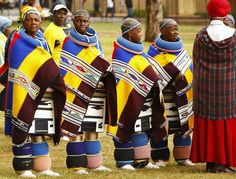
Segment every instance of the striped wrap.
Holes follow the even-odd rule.
[[[67,135],[72,136],[76,136],[83,120],[87,109],[90,102],[94,94],[96,88],[99,81],[103,82],[107,93],[106,116],[106,120],[105,122],[111,125],[115,125],[117,116],[116,109],[116,95],[115,80],[114,73],[111,67],[110,63],[103,58],[99,56],[100,52],[96,47],[92,46],[83,46],[69,36],[65,39],[62,50],[61,55],[60,65],[61,73],[64,78],[66,85],[66,92],[67,96],[66,103],[63,113],[64,120],[62,124],[63,132]]]
[[[39,45],[37,40],[35,40],[27,35],[23,33],[15,32],[9,48],[9,58],[8,63],[9,67],[6,96],[5,115],[11,117],[13,123],[15,127],[24,133],[28,133],[29,128],[33,122],[35,112],[42,98],[45,91],[49,86],[54,89],[55,117],[56,124],[55,125],[55,129],[54,142],[58,144],[60,137],[60,132],[61,112],[63,108],[65,101],[65,85],[63,80],[60,74],[59,68],[51,57],[50,53]],[[13,131],[13,141],[17,143],[26,139],[27,135],[20,135],[16,132]]]
[[[115,43],[114,41],[113,59],[112,66],[115,72],[117,80],[117,99],[118,109],[117,113],[118,117],[117,126],[119,127],[113,128],[109,126],[109,131],[118,141],[125,142],[129,141],[131,137],[134,132],[134,125],[138,117],[146,98],[149,97],[153,99],[152,118],[151,122],[153,131],[152,136],[156,141],[160,141],[166,137],[165,122],[163,115],[162,107],[160,103],[159,94],[159,89],[158,82],[160,79],[148,60],[147,55],[142,51],[137,51],[130,49],[136,45],[138,45],[131,42],[126,43],[132,43],[130,48],[118,41],[120,38],[122,42],[122,37],[119,37]]]
[[[186,49],[181,48],[177,50],[171,50],[165,49],[160,47],[158,43],[158,37],[157,42],[151,45],[148,51],[148,54],[164,68],[170,78],[168,86],[163,90],[163,94],[165,110],[166,118],[169,123],[169,132],[172,133],[173,131],[180,130],[183,135],[186,136],[192,131],[193,125],[192,117],[193,113],[192,107],[193,103],[192,88],[192,82],[193,78],[192,69],[192,61],[187,53]],[[182,77],[176,80],[176,76],[181,73]],[[169,102],[169,104],[173,103],[174,105],[167,106]],[[164,39],[160,42],[164,43]],[[172,48],[176,44],[173,43]],[[174,95],[170,95],[170,91]],[[172,42],[165,42],[167,44]],[[169,109],[169,107],[172,108],[174,109]],[[178,48],[180,46],[178,43]],[[177,119],[175,115],[176,115],[177,113]],[[182,41],[179,42],[182,44]]]

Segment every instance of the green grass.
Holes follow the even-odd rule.
[[[101,134],[100,138],[102,142],[102,150],[104,161],[104,165],[112,169],[112,173],[103,173],[95,172],[91,171],[89,175],[85,177],[88,179],[124,179],[128,178],[133,179],[175,179],[186,178],[197,179],[201,178],[206,179],[235,178],[235,175],[219,174],[207,174],[204,172],[205,164],[197,164],[193,167],[189,167],[179,166],[174,162],[172,155],[167,167],[154,170],[140,169],[135,172],[129,171],[125,171],[115,168],[115,162],[113,156],[114,146],[111,137]],[[11,150],[11,138],[4,136],[3,131],[4,120],[2,111],[0,113],[0,156],[1,160],[0,165],[0,179],[4,179],[17,178],[12,167],[11,161],[13,156]],[[66,142],[62,140],[58,146],[53,146],[51,140],[48,140],[52,159],[52,169],[60,173],[62,178],[75,179],[84,178],[85,176],[80,176],[73,174],[73,171],[67,169],[65,163],[66,151],[65,153],[66,146]],[[101,40],[102,45],[104,49],[105,55],[108,60],[111,57],[113,46],[114,41],[120,33],[120,23],[92,23],[91,25],[97,30]],[[193,42],[196,32],[202,28],[201,26],[180,26],[179,29],[180,36],[182,37],[184,42],[184,46],[191,55]],[[172,139],[172,135],[169,140],[169,145],[171,152],[173,148]],[[147,51],[148,47],[151,44],[145,42],[145,51]],[[51,177],[39,177],[45,179]]]

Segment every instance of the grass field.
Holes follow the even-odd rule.
[[[115,168],[115,162],[113,156],[113,149],[114,151],[113,143],[110,137],[105,135],[101,133],[100,138],[102,142],[102,149],[104,160],[104,165],[112,169],[112,173],[100,173],[91,171],[89,176],[82,176],[74,175],[72,171],[66,168],[65,160],[66,154],[65,150],[66,146],[66,142],[62,140],[58,146],[53,146],[51,140],[48,141],[50,146],[50,150],[52,159],[52,169],[60,173],[61,177],[58,178],[75,179],[83,178],[92,179],[127,179],[125,178],[134,179],[175,179],[186,178],[197,179],[202,178],[206,179],[225,178],[235,178],[236,175],[218,174],[207,174],[204,172],[205,164],[197,164],[193,167],[185,167],[176,165],[174,161],[172,155],[170,161],[165,168],[162,168],[154,170],[141,169],[134,172],[129,171],[125,171]],[[1,160],[0,165],[0,179],[4,179],[17,178],[12,167],[11,162],[13,156],[11,150],[11,138],[4,136],[3,131],[4,120],[3,113],[0,113],[0,156]],[[113,46],[113,42],[120,33],[120,23],[92,23],[91,25],[97,30],[101,40],[102,45],[104,49],[106,58],[110,59],[112,51]],[[179,29],[180,35],[183,39],[185,47],[190,54],[192,53],[192,47],[194,38],[197,31],[201,29],[201,26],[180,26]],[[170,137],[169,147],[172,152],[173,145],[171,141],[173,137]],[[145,43],[145,50],[146,52],[150,43]],[[39,177],[45,179],[51,177]]]

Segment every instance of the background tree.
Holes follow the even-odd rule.
[[[161,0],[146,0],[146,24],[145,37],[145,41],[152,42],[153,42],[155,38],[156,38],[159,33],[159,22],[162,20],[163,16],[163,10]]]

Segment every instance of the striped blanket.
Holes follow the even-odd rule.
[[[180,123],[180,128],[183,135],[186,136],[192,131],[193,124],[191,116],[194,114],[192,108],[193,104],[192,91],[192,82],[193,78],[192,69],[192,61],[187,53],[185,49],[179,51],[165,52],[163,53],[161,49],[156,46],[156,44],[154,44],[149,47],[148,54],[162,66],[168,74],[170,78],[170,83],[173,84],[174,88],[172,88],[175,94],[173,98],[177,109],[178,116]],[[163,93],[164,97],[164,101],[168,101],[168,96],[169,90],[164,90]],[[165,102],[165,111],[167,111],[167,103],[169,102]],[[179,73],[181,73],[181,77],[177,79],[176,78]],[[172,117],[174,116],[169,116]]]
[[[55,93],[54,94],[56,130],[54,137],[54,142],[58,144],[60,137],[60,132],[61,112],[63,108],[65,101],[65,85],[60,73],[58,66],[56,65],[49,52],[42,47],[39,41],[34,39],[27,35],[22,31],[20,32],[15,32],[9,48],[9,59],[8,78],[6,96],[5,115],[11,117],[13,122],[14,126],[21,130],[22,132],[27,133],[33,121],[35,112],[46,90],[49,86],[54,89]],[[28,135],[16,136],[13,130],[13,141],[23,141]]]
[[[115,125],[117,117],[116,108],[116,93],[114,72],[112,70],[110,63],[103,58],[99,56],[100,52],[96,47],[90,45],[86,46],[81,45],[76,39],[69,36],[65,39],[62,50],[61,55],[60,65],[61,73],[64,78],[66,85],[66,90],[67,98],[65,107],[62,114],[64,119],[63,124],[62,122],[63,133],[70,136],[76,136],[83,120],[90,101],[91,101],[98,83],[101,81],[104,83],[107,92],[106,123],[111,125]]]
[[[146,98],[149,97],[153,99],[152,118],[151,122],[152,126],[152,133],[154,140],[159,141],[166,137],[165,122],[163,115],[163,109],[160,103],[159,96],[159,89],[158,82],[160,79],[157,74],[152,67],[149,61],[147,55],[143,52],[143,48],[141,51],[137,51],[130,49],[135,46],[134,42],[130,48],[121,43],[125,41],[121,36],[114,44],[113,59],[112,66],[115,72],[117,80],[117,97],[118,109],[117,113],[118,117],[117,128],[109,127],[109,132],[118,140],[124,142],[128,141],[134,132],[134,125],[137,119],[142,108]],[[127,43],[132,43],[130,42],[126,40]],[[119,43],[119,39],[122,39]]]

